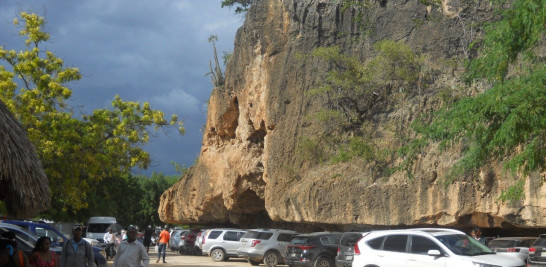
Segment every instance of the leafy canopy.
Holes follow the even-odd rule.
[[[40,44],[49,40],[49,35],[41,30],[45,20],[38,15],[22,12],[19,19],[14,19],[14,24],[23,27],[19,34],[26,37],[25,43],[26,49],[18,52],[0,47],[0,100],[4,102],[21,122],[28,133],[30,140],[36,147],[41,161],[49,180],[56,218],[70,211],[74,212],[86,207],[92,184],[108,177],[115,177],[130,172],[132,167],[147,168],[150,163],[150,155],[140,147],[162,128],[175,126],[178,122],[180,135],[184,133],[184,129],[174,113],[169,121],[161,111],[152,109],[148,103],[141,103],[122,100],[120,96],[115,96],[110,109],[99,109],[78,118],[67,102],[73,92],[66,84],[80,79],[81,75],[78,69],[64,67],[64,62],[49,51],[40,50]]]

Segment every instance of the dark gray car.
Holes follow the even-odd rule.
[[[351,267],[354,255],[354,246],[356,243],[366,233],[360,232],[345,232],[342,237],[338,249],[337,255],[335,259],[336,267]]]
[[[323,232],[318,232],[316,233],[298,235],[292,239],[292,240],[287,248],[285,263],[290,267],[294,266],[315,267],[334,267],[334,259],[337,253],[337,249],[342,235],[341,233]]]
[[[546,234],[541,234],[539,237],[532,245],[529,249],[528,262],[527,260],[528,266],[546,266]]]

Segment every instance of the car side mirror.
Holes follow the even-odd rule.
[[[437,257],[442,256],[441,252],[438,250],[430,250],[426,253],[430,256],[435,256]]]

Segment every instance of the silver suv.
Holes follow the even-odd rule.
[[[206,256],[210,255],[213,260],[217,262],[226,260],[230,257],[238,257],[237,250],[239,246],[239,242],[241,238],[246,232],[246,230],[238,229],[210,229],[207,233],[203,239],[203,243],[202,247],[203,249],[202,253]]]
[[[285,255],[287,246],[294,236],[296,235],[296,231],[275,229],[254,229],[246,232],[246,233],[241,239],[239,248],[236,253],[241,257],[246,258],[251,265],[259,265],[262,261],[267,266],[275,266],[284,263],[284,258],[280,255]]]

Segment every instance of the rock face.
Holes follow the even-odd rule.
[[[343,6],[342,1],[308,0],[256,0],[236,36],[234,53],[226,68],[226,85],[214,89],[210,99],[206,129],[199,161],[180,181],[162,195],[159,212],[162,221],[195,224],[234,224],[244,227],[279,225],[283,223],[303,223],[311,228],[342,229],[365,225],[384,226],[424,225],[466,226],[474,224],[484,227],[541,227],[546,225],[546,188],[543,184],[544,174],[534,174],[526,179],[525,190],[526,198],[516,203],[504,203],[499,200],[499,194],[517,181],[505,174],[499,166],[488,166],[479,173],[466,175],[447,183],[443,177],[460,155],[458,144],[443,153],[434,145],[420,155],[413,167],[414,178],[409,179],[405,172],[377,175],[368,161],[355,159],[348,162],[315,164],[300,157],[298,151],[303,136],[329,130],[309,120],[310,115],[325,108],[322,102],[305,93],[325,80],[323,74],[332,67],[322,61],[301,59],[316,48],[337,45],[345,52],[365,60],[373,54],[373,43],[386,39],[403,42],[419,53],[428,56],[431,67],[438,70],[430,87],[424,92],[408,98],[403,106],[397,105],[388,106],[370,114],[370,121],[376,131],[376,142],[387,147],[399,141],[388,125],[395,123],[406,129],[419,111],[438,108],[437,88],[451,84],[453,88],[461,84],[457,77],[459,67],[437,62],[456,62],[474,54],[465,47],[480,34],[479,28],[469,26],[494,18],[488,2],[468,3],[456,0],[427,3],[423,1],[360,1],[360,6]]]

